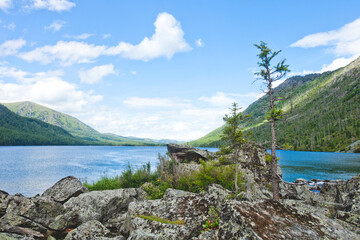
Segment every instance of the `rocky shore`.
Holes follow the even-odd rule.
[[[76,177],[67,177],[62,179],[42,194],[31,198],[25,197],[20,194],[10,195],[0,190],[0,240],[11,239],[33,240],[31,239],[102,240],[111,239],[115,240],[196,239],[344,239],[360,239],[360,175],[347,181],[323,182],[320,187],[299,180],[293,183],[281,182],[281,202],[273,202],[268,180],[269,176],[268,165],[265,160],[266,151],[253,145],[242,152],[240,168],[247,180],[246,191],[237,196],[217,184],[211,184],[205,192],[193,193],[169,188],[162,199],[148,200],[147,195],[143,188],[132,188],[89,192]],[[195,171],[199,159],[214,157],[211,153],[179,145],[168,145],[169,152],[180,164],[184,171]],[[215,209],[219,218],[219,227],[205,231],[203,226],[211,217],[211,209]]]

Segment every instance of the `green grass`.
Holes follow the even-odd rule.
[[[150,215],[151,216],[143,215],[138,215],[135,217],[137,217],[148,220],[153,221],[154,221],[166,224],[180,225],[184,225],[184,220],[180,220],[170,221],[171,220],[161,218],[156,216]]]

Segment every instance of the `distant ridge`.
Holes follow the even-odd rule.
[[[75,137],[88,142],[88,144],[102,145],[106,145],[147,146],[157,146],[165,144],[160,141],[139,138],[125,137],[120,136],[113,134],[103,134],[90,127],[74,117],[54,110],[38,104],[28,101],[23,102],[6,103],[2,103],[13,112],[21,116],[36,119],[44,122],[50,124],[60,127]]]
[[[0,104],[0,145],[45,145],[84,145],[89,143],[84,140],[77,138],[73,136],[63,129],[59,127],[46,123],[36,119],[32,119],[20,116],[14,113],[4,106]]]
[[[290,143],[294,148],[294,150],[311,151],[345,151],[346,146],[360,139],[360,57],[347,66],[332,72],[291,77],[276,88],[276,93],[277,97],[290,96],[278,102],[277,107],[281,108],[287,116],[285,121],[279,121],[276,128],[278,145],[281,146],[286,143]],[[266,95],[250,105],[243,113],[246,114],[251,114],[249,121],[243,126],[245,130],[253,132],[251,139],[259,143],[263,143],[265,147],[269,147],[270,133],[270,129],[264,117],[268,111],[268,96]],[[221,126],[203,137],[187,144],[194,146],[211,147],[219,147],[221,144],[221,135],[224,126]]]

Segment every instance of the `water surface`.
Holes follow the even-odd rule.
[[[15,147],[0,147],[0,190],[4,190],[12,194],[21,193],[27,196],[33,196],[42,192],[62,178],[71,175],[83,180],[87,179],[90,182],[98,179],[105,174],[109,176],[119,175],[130,164],[135,167],[140,167],[149,161],[154,171],[158,163],[158,154],[165,154],[167,150],[166,147],[127,147],[123,146],[119,147],[109,146],[17,146]],[[312,152],[278,151],[279,163],[282,169],[284,181],[293,181],[298,178],[304,178],[310,180],[311,178],[324,179],[348,179],[360,173],[360,154],[324,153]],[[208,149],[215,152],[218,149]]]

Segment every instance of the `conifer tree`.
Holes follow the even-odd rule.
[[[279,186],[280,178],[277,173],[278,161],[276,154],[276,145],[275,122],[281,119],[283,115],[283,110],[275,108],[275,101],[274,96],[273,83],[285,77],[286,73],[290,71],[285,63],[285,59],[281,60],[281,61],[272,67],[271,62],[282,50],[277,51],[273,51],[269,48],[265,42],[261,41],[259,45],[254,43],[255,48],[256,47],[260,50],[260,54],[257,55],[259,58],[258,66],[260,67],[260,71],[254,74],[263,80],[267,87],[267,94],[269,94],[269,106],[270,110],[266,117],[269,122],[271,127],[271,168],[272,180],[273,198],[275,201],[279,201]]]

